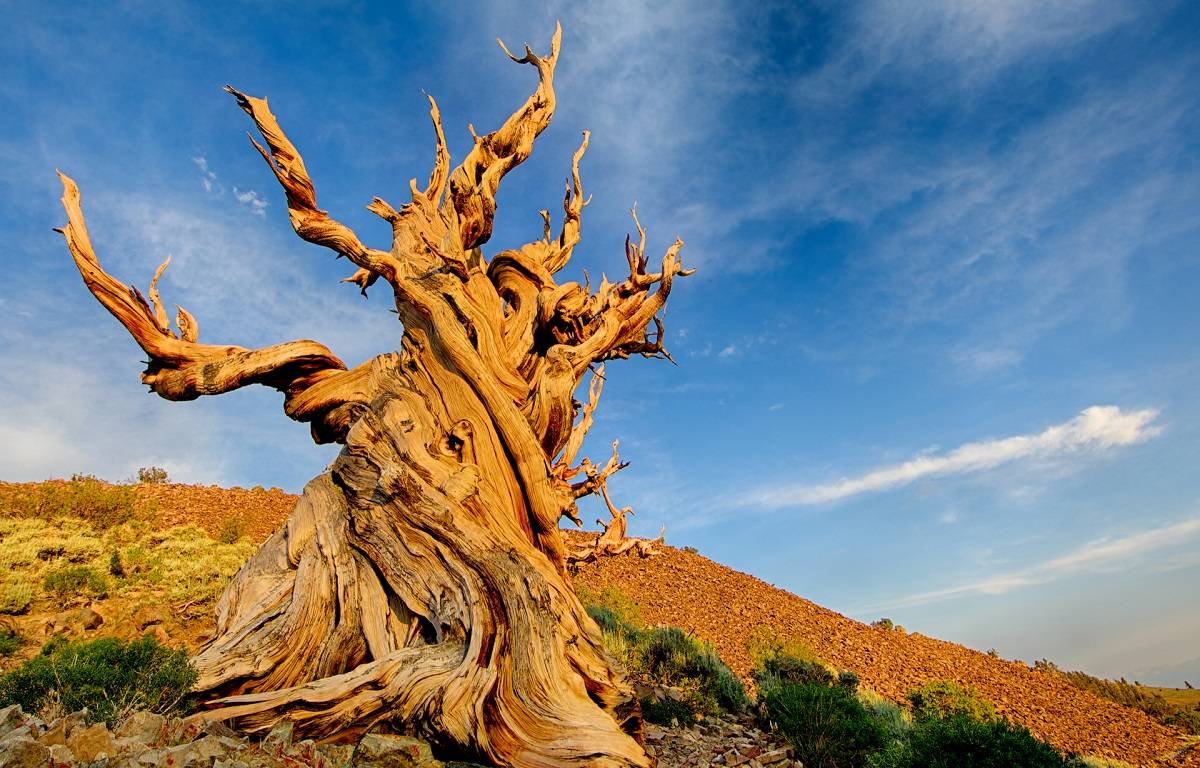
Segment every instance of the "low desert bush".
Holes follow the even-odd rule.
[[[743,711],[749,702],[742,683],[720,659],[712,647],[676,627],[659,627],[645,631],[639,641],[638,653],[640,670],[652,681],[682,688],[691,695],[693,705],[700,711],[713,712],[718,709],[736,713]]]
[[[696,717],[696,712],[692,705],[686,701],[668,698],[661,701],[654,701],[650,699],[643,699],[641,703],[642,707],[643,719],[648,722],[663,725],[672,725],[674,721],[685,725],[694,722]]]
[[[224,544],[235,544],[245,536],[245,526],[244,521],[239,518],[232,517],[226,519],[222,524],[218,534],[217,540]]]
[[[912,727],[911,715],[904,709],[893,702],[883,697],[872,689],[865,687],[859,687],[856,692],[856,696],[863,705],[876,719],[883,726],[891,740],[901,740],[906,738]]]
[[[24,642],[20,635],[11,627],[0,625],[0,656],[10,656],[22,647]]]
[[[18,578],[5,583],[0,591],[0,614],[7,614],[11,615],[24,613],[29,608],[34,596],[34,586],[27,581]]]
[[[132,487],[109,484],[92,476],[76,474],[68,481],[53,481],[21,489],[11,494],[7,500],[9,509],[18,516],[52,521],[67,517],[85,520],[99,531],[130,520],[135,516],[136,502]]]
[[[1035,668],[1046,673],[1059,674],[1076,687],[1125,706],[1138,709],[1164,724],[1179,727],[1192,734],[1200,734],[1200,712],[1173,703],[1156,693],[1124,679],[1110,680],[1100,678],[1078,671],[1062,671],[1052,662],[1043,659],[1035,664]]]
[[[1050,745],[1037,739],[1026,729],[999,719],[984,721],[974,720],[961,713],[946,718],[922,720],[916,723],[907,739],[893,744],[870,758],[867,764],[872,768],[1067,768],[1078,763],[1065,757]]]
[[[87,709],[90,721],[113,725],[124,715],[135,710],[147,710],[163,714],[181,713],[186,710],[188,695],[197,678],[197,672],[190,666],[185,650],[163,647],[153,637],[148,636],[126,643],[110,637],[86,642],[53,641],[45,646],[40,654],[0,678],[0,707],[19,703],[25,711],[35,713],[50,705],[59,706],[67,713]]]
[[[785,684],[800,685],[813,685],[832,686],[837,679],[833,670],[818,659],[799,659],[783,653],[763,658],[753,674],[756,686],[761,696]]]
[[[801,638],[793,636],[785,636],[767,625],[759,625],[752,630],[746,641],[746,645],[752,664],[756,668],[762,666],[768,657],[786,656],[803,661],[817,662],[823,665],[828,666]]]
[[[808,768],[859,768],[865,765],[869,756],[887,745],[890,739],[886,729],[853,694],[843,687],[809,683],[800,684],[784,683],[765,693],[761,700],[763,717],[792,744],[797,758]]]
[[[616,620],[635,628],[639,628],[643,626],[640,610],[636,603],[625,593],[618,588],[611,586],[598,590],[582,585],[576,585],[576,594],[585,607],[607,609]]]
[[[71,566],[47,572],[43,580],[43,586],[46,591],[54,594],[60,598],[64,598],[88,592],[97,597],[107,597],[109,587],[107,578],[93,568],[86,566]]]
[[[895,625],[891,619],[884,617],[870,624],[874,628],[889,631],[893,630]]]
[[[165,469],[155,466],[138,468],[136,477],[138,483],[149,484],[161,484],[168,482],[168,473]]]
[[[982,697],[975,689],[961,686],[953,681],[932,681],[908,693],[908,697],[915,721],[939,720],[962,716],[969,720],[981,722],[995,720],[997,716],[994,705]]]

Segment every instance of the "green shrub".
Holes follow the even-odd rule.
[[[749,702],[742,683],[720,659],[711,645],[705,644],[676,627],[658,627],[645,632],[639,640],[639,654],[641,670],[653,681],[682,688],[693,695],[693,705],[700,710],[715,713],[716,708],[736,713],[743,711]]]
[[[685,701],[668,698],[658,702],[648,699],[643,699],[641,703],[643,718],[647,722],[664,725],[672,725],[673,720],[681,724],[686,725],[695,721],[696,713],[692,705]]]
[[[762,700],[764,717],[793,745],[797,758],[808,768],[859,768],[865,765],[869,755],[887,745],[890,740],[884,726],[845,688],[811,683],[805,684],[784,683],[764,694]]]
[[[892,701],[886,699],[870,688],[860,687],[856,693],[857,698],[884,728],[891,740],[900,740],[906,738],[912,727],[911,716],[903,709]]]
[[[851,670],[844,670],[838,673],[837,684],[847,689],[852,693],[856,692],[860,681],[857,673]]]
[[[1059,674],[1076,687],[1128,707],[1139,709],[1164,724],[1179,727],[1192,734],[1200,735],[1200,712],[1170,702],[1160,695],[1124,680],[1110,680],[1098,678],[1079,671],[1062,671],[1051,662],[1044,659],[1035,663],[1035,668],[1046,673]]]
[[[945,719],[960,715],[974,721],[991,721],[997,718],[994,705],[980,696],[976,690],[970,687],[965,688],[952,681],[931,681],[909,693],[908,697],[911,704],[914,719],[919,721]]]
[[[960,713],[947,718],[922,720],[916,724],[907,740],[895,743],[869,759],[869,768],[1065,768],[1073,764],[1052,746],[1038,740],[1026,729],[1001,720],[977,721]]]
[[[835,680],[834,672],[821,661],[800,659],[784,654],[765,657],[753,674],[760,696],[785,684],[800,685],[816,685],[829,686],[834,684]]]
[[[41,484],[20,492],[9,499],[9,508],[19,516],[55,520],[65,517],[79,518],[89,522],[95,528],[104,529],[126,522],[135,516],[135,498],[132,488],[127,486],[111,485],[89,475],[76,474],[68,482],[53,481]]]
[[[24,642],[17,632],[10,627],[0,625],[0,656],[10,656],[22,647]]]
[[[768,657],[779,656],[787,656],[804,661],[812,661],[828,666],[801,638],[793,636],[786,637],[769,626],[759,625],[752,630],[746,641],[746,647],[754,667],[761,667]]]
[[[635,628],[641,628],[643,624],[639,607],[629,596],[619,589],[611,586],[596,590],[583,585],[577,585],[575,589],[580,601],[586,606],[608,609],[616,620]]]
[[[34,586],[22,579],[7,582],[0,591],[0,614],[17,614],[24,613],[29,607],[34,597]]]
[[[236,544],[245,534],[245,523],[239,518],[235,518],[231,517],[226,519],[222,524],[218,534],[217,540],[224,544]]]
[[[168,471],[162,468],[154,466],[139,468],[137,472],[137,482],[145,484],[159,484],[168,482]]]
[[[108,570],[109,574],[117,578],[124,578],[126,574],[119,552],[115,550],[110,553]]]
[[[183,713],[187,707],[187,697],[198,676],[188,661],[186,652],[161,646],[153,637],[147,636],[126,644],[114,638],[103,638],[87,642],[52,641],[44,647],[41,654],[0,678],[0,707],[19,703],[26,712],[38,712],[48,703],[58,701],[66,712],[73,712],[87,708],[89,721],[103,721],[111,727],[122,716],[135,710],[148,710],[162,714]]]
[[[894,630],[894,622],[889,618],[884,617],[870,624],[874,628],[889,631]]]
[[[43,588],[61,598],[79,594],[86,590],[98,597],[105,597],[108,593],[108,582],[106,577],[89,566],[71,566],[54,570],[46,574],[43,580]]]

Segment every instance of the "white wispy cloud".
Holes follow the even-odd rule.
[[[192,158],[193,162],[201,172],[201,184],[206,192],[221,194],[224,188],[219,184],[217,174],[209,168],[208,161],[204,155],[197,155]]]
[[[881,467],[861,475],[826,484],[794,484],[756,489],[741,496],[741,505],[771,509],[834,502],[864,493],[877,492],[905,486],[921,479],[978,472],[1023,459],[1046,458],[1078,453],[1099,453],[1113,448],[1142,442],[1159,434],[1163,428],[1153,424],[1159,413],[1156,409],[1125,411],[1115,406],[1091,406],[1067,422],[1051,426],[1038,433],[964,444],[944,454],[921,455],[902,463]]]
[[[1118,538],[1103,538],[1092,541],[1064,554],[1019,570],[997,574],[956,586],[915,593],[858,609],[853,613],[870,614],[885,610],[912,607],[965,596],[983,594],[1003,594],[1016,589],[1042,584],[1077,573],[1108,569],[1132,562],[1137,556],[1184,543],[1200,533],[1200,514],[1171,524]]]
[[[240,190],[235,186],[233,189],[234,196],[240,204],[246,207],[254,214],[260,217],[265,217],[265,212],[269,202],[261,197],[253,190]]]

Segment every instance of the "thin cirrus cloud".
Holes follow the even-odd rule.
[[[1116,406],[1091,406],[1067,422],[1051,426],[1038,433],[963,444],[950,452],[939,455],[923,455],[898,464],[882,467],[858,476],[827,484],[796,484],[764,488],[742,495],[743,505],[769,509],[837,502],[860,494],[884,491],[902,487],[922,479],[964,474],[990,469],[1024,459],[1050,458],[1079,453],[1096,453],[1145,441],[1161,433],[1162,428],[1153,423],[1160,413],[1155,409],[1124,411]]]
[[[1004,594],[1012,590],[1042,584],[1080,572],[1101,570],[1129,562],[1137,556],[1184,543],[1200,533],[1200,514],[1171,524],[1115,539],[1103,538],[1089,542],[1065,554],[1020,570],[999,574],[957,586],[915,593],[895,599],[857,609],[855,614],[872,614],[879,611],[913,607],[971,595],[986,594],[993,595]]]

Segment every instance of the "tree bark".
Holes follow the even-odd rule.
[[[552,238],[549,214],[542,239],[485,260],[479,248],[490,236],[499,179],[526,158],[554,111],[553,76],[561,34],[556,32],[549,56],[511,57],[538,69],[539,88],[498,130],[481,138],[452,172],[436,105],[430,100],[437,141],[434,170],[424,190],[411,181],[412,201],[397,210],[378,197],[367,207],[393,224],[392,248],[373,250],[319,207],[305,164],[263,101],[228,88],[255,123],[267,147],[254,143],[285,190],[292,224],[300,236],[348,258],[359,270],[347,279],[365,292],[381,278],[391,287],[403,329],[400,352],[383,354],[350,371],[317,342],[297,341],[258,350],[198,343],[196,319],[180,308],[177,335],[169,326],[155,286],[164,264],[151,282],[150,301],[103,271],[91,247],[74,182],[64,176],[67,242],[87,286],[151,357],[142,381],[163,397],[183,400],[262,382],[285,393],[285,413],[312,426],[314,440],[345,445],[330,471],[310,481],[290,518],[234,577],[218,604],[216,638],[194,657],[207,718],[226,719],[255,731],[289,719],[301,732],[323,738],[344,737],[386,719],[501,766],[651,765],[642,747],[640,707],[570,585],[567,552],[558,525],[564,515],[577,522],[576,499],[601,493],[614,518],[592,556],[648,547],[624,542],[624,515],[608,498],[607,478],[623,466],[615,455],[602,467],[576,459],[597,404],[604,373],[594,369],[586,407],[573,398],[586,372],[600,361],[633,355],[666,356],[658,316],[676,275],[684,275],[675,242],[656,273],[646,272],[645,235],[626,243],[629,279],[598,286],[554,282],[578,241],[583,199],[578,167],[588,135],[573,159],[560,234]]]

